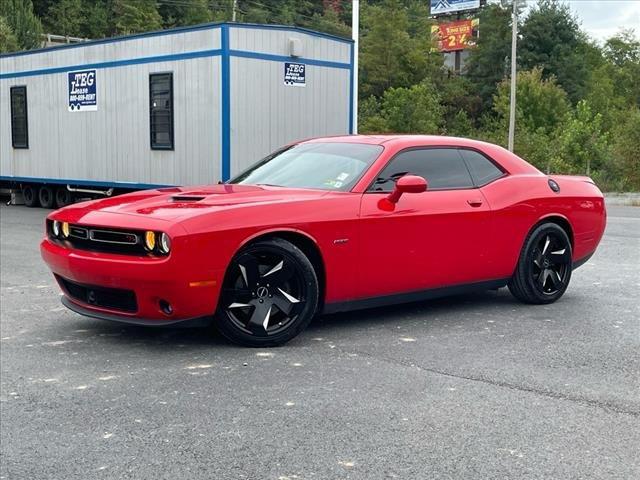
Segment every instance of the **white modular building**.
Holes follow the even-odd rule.
[[[295,27],[229,23],[214,23],[0,55],[0,183],[49,193],[66,189],[136,189],[172,185],[193,185],[224,181],[283,144],[314,136],[347,134],[353,132],[353,40]]]

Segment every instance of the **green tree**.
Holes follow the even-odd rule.
[[[560,172],[567,171],[570,167],[556,151],[557,134],[570,118],[571,108],[565,91],[558,85],[553,77],[547,80],[543,79],[541,69],[535,68],[531,71],[520,71],[517,77],[515,147],[515,152],[542,170]],[[498,85],[493,107],[496,117],[485,117],[484,131],[479,134],[483,139],[506,146],[509,116],[510,92],[510,81],[506,79]]]
[[[310,21],[307,25],[308,28],[327,33],[344,37],[350,37],[351,33],[351,28],[342,22],[338,13],[332,9],[326,9],[322,14],[314,13]]]
[[[640,77],[640,42],[635,36],[633,30],[624,30],[606,41],[604,48],[604,55],[610,69],[610,74],[615,85],[617,94],[623,98],[630,104],[640,105],[640,83],[638,80]]]
[[[608,168],[610,156],[609,134],[602,129],[602,115],[593,111],[587,101],[581,100],[578,104],[572,118],[563,125],[559,134],[558,151],[564,162],[571,165],[574,172],[590,175],[595,174],[603,175]]]
[[[589,71],[589,66],[586,61],[586,54],[591,51],[585,35],[581,32],[577,21],[571,14],[568,6],[556,0],[539,0],[537,5],[529,14],[520,28],[521,39],[518,46],[518,62],[521,68],[529,70],[535,67],[541,68],[544,78],[555,76],[558,82],[568,94],[571,101],[575,103],[583,97],[585,86]]]
[[[369,115],[363,126],[363,131],[376,132],[437,134],[441,127],[443,110],[440,104],[440,100],[433,84],[426,80],[419,84],[408,87],[391,88],[386,91],[379,102],[373,97],[366,102],[365,109],[369,109]]]
[[[476,94],[481,98],[483,110],[491,109],[497,84],[508,74],[511,45],[511,10],[503,7],[499,4],[490,4],[481,10],[479,17],[479,28],[480,34],[476,48],[472,50],[467,66],[467,76],[472,81]]]
[[[92,39],[96,39],[103,38],[112,34],[109,25],[109,0],[82,0],[82,4],[83,18],[81,24],[80,36]]]
[[[516,99],[516,132],[522,128],[532,131],[542,130],[545,134],[551,134],[557,127],[566,122],[570,109],[566,92],[556,83],[555,78],[543,79],[542,70],[537,67],[532,70],[519,72],[517,76]],[[494,109],[506,130],[509,116],[510,96],[510,81],[506,79],[498,86],[497,93],[494,97]]]
[[[614,157],[621,172],[619,178],[619,185],[617,190],[623,190],[640,191],[640,109],[636,104],[626,111],[614,132],[614,140],[612,149]]]
[[[606,58],[618,67],[622,67],[630,63],[636,63],[640,62],[640,41],[636,38],[633,30],[622,30],[621,32],[607,40],[604,47],[604,54]]]
[[[162,26],[162,19],[156,7],[156,2],[153,0],[113,0],[112,11],[114,20],[114,33],[119,34],[129,34],[148,31],[159,30]]]
[[[56,3],[52,4],[48,11],[48,15],[50,24],[55,26],[55,31],[49,32],[51,33],[68,36],[81,36],[81,25],[86,19],[84,14],[83,5],[81,0],[60,0]]]
[[[35,16],[31,0],[0,0],[0,16],[4,17],[8,25],[16,38],[19,48],[24,49],[40,48],[42,44],[42,26],[40,20]]]
[[[0,53],[4,53],[17,51],[19,48],[17,39],[11,28],[4,17],[0,16]]]
[[[377,5],[363,4],[362,15],[360,66],[360,91],[363,99],[371,95],[379,96],[390,87],[408,87],[420,83],[423,79],[431,76],[442,66],[443,60],[441,55],[436,53],[430,54],[432,45],[429,22],[421,20],[410,21],[408,13],[409,9],[399,0],[384,0]],[[418,11],[418,7],[412,4],[411,11]]]
[[[183,0],[179,2],[160,3],[159,12],[163,18],[165,27],[185,26],[208,22],[213,19],[213,15],[208,6],[208,0]]]

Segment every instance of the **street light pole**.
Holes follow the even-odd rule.
[[[516,113],[516,56],[517,34],[517,0],[513,0],[512,27],[511,63],[511,75],[510,98],[510,109],[508,143],[508,147],[509,151],[513,152],[514,148],[515,117]]]
[[[358,133],[358,65],[359,43],[359,0],[352,0],[352,38],[354,42],[353,49],[353,72],[352,79],[353,83],[352,88],[353,95],[352,102],[352,117],[353,121],[352,130],[353,135]]]

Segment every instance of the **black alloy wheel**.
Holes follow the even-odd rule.
[[[508,286],[512,294],[520,300],[527,303],[540,304],[552,303],[561,297],[567,289],[572,274],[572,252],[571,243],[567,234],[559,225],[552,223],[545,223],[533,230],[527,238],[519,259],[517,269]]]
[[[216,324],[221,333],[232,341],[246,346],[261,347],[281,345],[295,336],[306,327],[313,317],[317,309],[319,293],[317,277],[311,263],[301,250],[288,241],[278,238],[274,238],[253,244],[241,251],[233,260],[229,266],[219,301]]]

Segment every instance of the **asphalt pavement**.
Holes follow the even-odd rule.
[[[0,303],[0,479],[9,479],[463,479],[640,479],[640,207],[610,207],[606,234],[595,256],[574,273],[569,290],[558,303],[547,306],[526,306],[515,301],[506,289],[414,304],[322,317],[285,347],[261,350],[240,348],[207,331],[131,327],[80,317],[61,306],[58,287],[38,254],[45,210],[3,205],[0,209]]]

